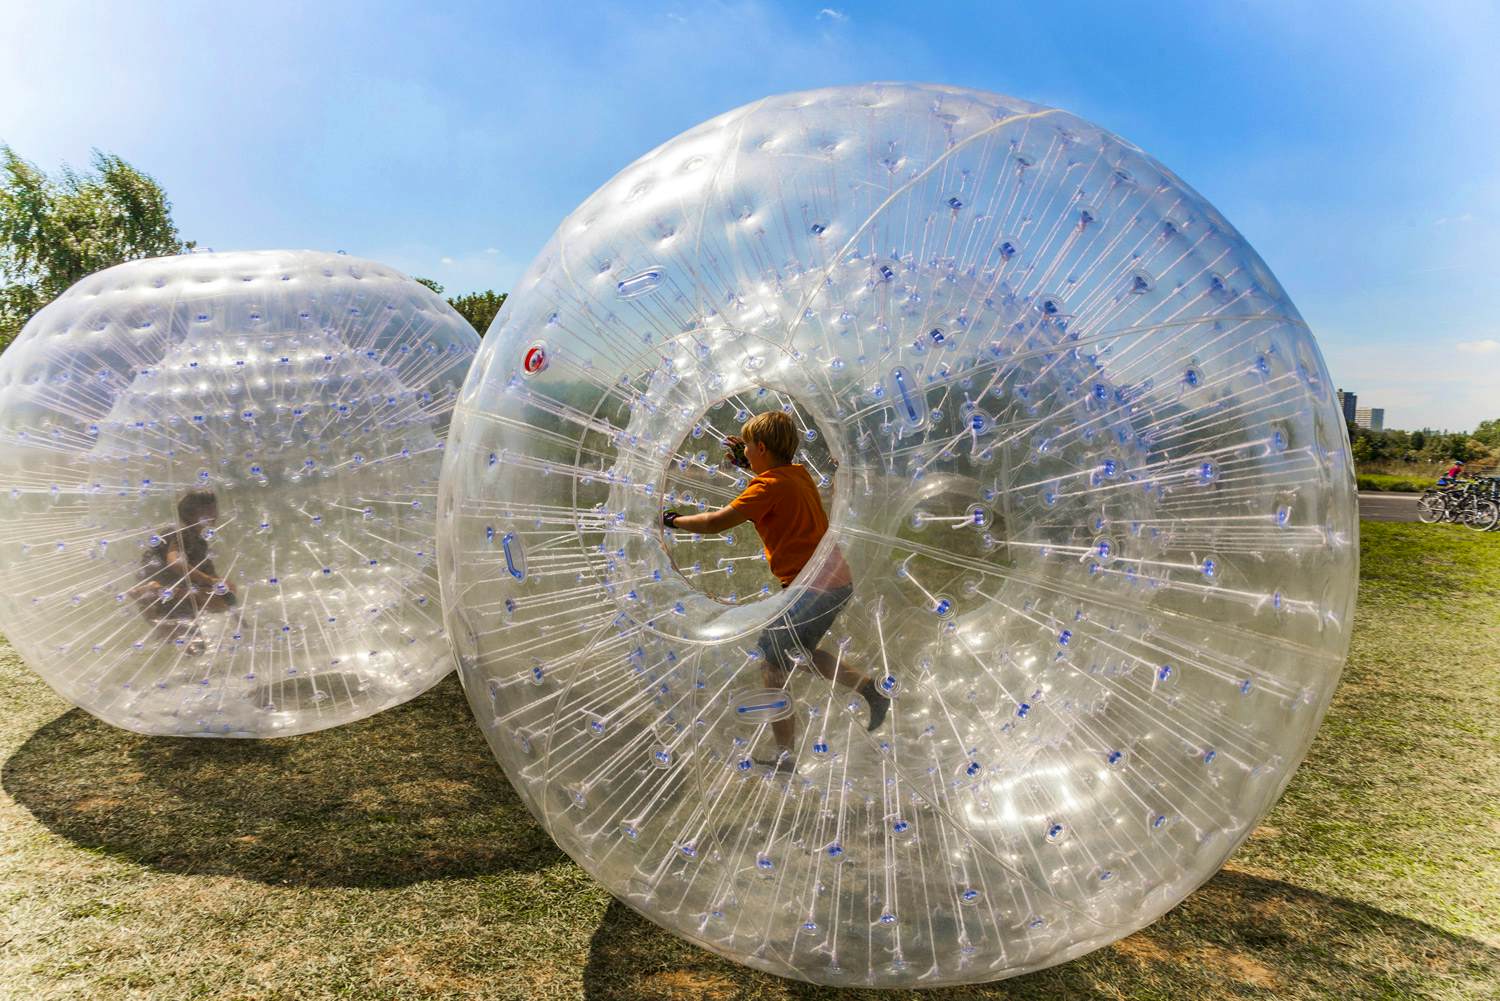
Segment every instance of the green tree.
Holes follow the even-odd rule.
[[[448,300],[455,310],[466,318],[482,338],[506,300],[508,294],[486,290],[452,298]]]
[[[1480,422],[1471,437],[1492,449],[1500,449],[1500,418]]]
[[[117,156],[94,150],[89,171],[80,173],[68,167],[52,178],[5,145],[0,145],[0,347],[6,346],[31,316],[84,276],[129,260],[180,253],[195,245],[181,241],[171,217],[171,205],[158,182]]]
[[[447,302],[474,327],[479,336],[483,337],[495,316],[503,305],[508,294],[486,290],[448,298]],[[415,281],[441,296],[446,292],[444,286],[432,279],[417,277]]]
[[[1477,452],[1484,448],[1464,433],[1429,433],[1421,455],[1425,461],[1440,462],[1451,460],[1459,460],[1468,461],[1475,457]]]

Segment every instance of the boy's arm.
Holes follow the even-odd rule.
[[[169,550],[167,558],[168,565],[179,572],[188,583],[201,587],[213,588],[221,581],[217,578],[211,561],[206,561],[200,565],[190,566],[182,552],[176,548]],[[224,581],[227,588],[229,582]]]
[[[722,531],[754,519],[767,511],[773,502],[773,495],[767,483],[757,477],[752,479],[742,492],[728,505],[717,510],[695,514],[677,514],[669,511],[662,522],[667,527],[690,532],[709,533]]]
[[[197,592],[190,591],[190,599],[196,608],[212,611],[221,611],[234,606],[238,600],[233,584],[226,578],[218,578],[211,559],[198,566],[189,566],[182,552],[172,548],[167,555],[167,565],[182,573],[182,579]],[[222,585],[224,590],[221,594],[218,589]]]
[[[719,532],[736,526],[749,520],[748,516],[741,511],[733,507],[726,506],[717,510],[693,514],[678,514],[669,527],[675,530],[700,533],[710,533]]]

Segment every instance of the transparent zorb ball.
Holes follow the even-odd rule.
[[[144,733],[213,736],[275,736],[311,731],[360,718],[420,694],[450,669],[435,576],[435,494],[451,407],[479,341],[471,327],[432,291],[382,265],[341,255],[272,251],[189,255],[132,262],[100,272],[77,284],[33,318],[0,361],[0,630],[60,695],[113,724]]]
[[[1346,656],[1357,561],[1355,498],[1345,434],[1313,336],[1261,259],[1208,203],[1138,148],[1072,115],[995,95],[928,86],[874,85],[772,97],[702,124],[631,164],[570,215],[522,279],[483,346],[457,405],[440,498],[439,546],[446,615],[469,701],[499,762],[558,843],[622,900],[675,933],[747,965],[819,983],[913,987],[998,979],[1073,958],[1149,923],[1214,873],[1278,796],[1311,741]],[[752,524],[712,533],[662,530],[662,510],[715,511],[747,485],[716,444],[752,414],[784,410],[805,440],[795,459],[821,489],[831,528],[790,588],[768,575]],[[782,675],[761,638],[835,576],[840,558],[852,569],[853,595]],[[877,729],[862,679],[891,701]]]

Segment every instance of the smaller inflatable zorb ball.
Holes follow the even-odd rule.
[[[362,718],[423,693],[450,669],[434,574],[433,499],[451,407],[479,341],[466,321],[429,289],[377,263],[325,253],[271,251],[181,256],[130,262],[86,278],[35,316],[0,358],[0,629],[58,694],[112,724],[148,734],[259,737],[307,732]]]

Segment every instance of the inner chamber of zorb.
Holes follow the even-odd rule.
[[[1149,922],[1214,872],[1281,790],[1311,738],[1345,655],[1355,553],[1347,450],[1319,355],[1302,321],[1252,250],[1204,201],[1138,151],[1065,114],[995,116],[960,142],[938,113],[966,104],[918,95],[895,119],[907,145],[864,144],[902,160],[898,171],[821,152],[819,128],[760,129],[752,111],[712,122],[631,167],[570,218],[519,289],[466,386],[444,491],[445,598],[469,698],[499,760],[558,841],[624,900],[682,935],[761,968],[824,982],[934,983],[995,978],[1075,956]],[[733,593],[695,578],[752,536],[692,539],[693,559],[678,558],[658,525],[663,507],[681,507],[685,465],[715,466],[718,449],[692,444],[726,399],[738,411],[785,408],[826,447],[831,527],[823,548],[791,589]],[[855,592],[822,647],[895,692],[886,725],[869,733],[864,699],[806,669],[784,691],[767,687],[757,636],[798,598],[836,544],[852,568]],[[772,720],[796,719],[795,773],[773,770]],[[699,468],[700,498],[720,505],[744,478],[726,467]],[[679,186],[654,215],[629,200],[652,177]],[[675,178],[697,156],[716,174],[689,197]],[[787,98],[784,116],[803,114],[818,94]]]

